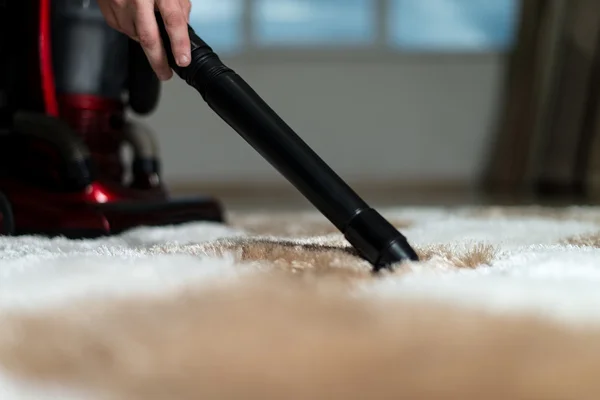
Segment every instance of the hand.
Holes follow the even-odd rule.
[[[169,80],[173,73],[168,63],[164,47],[163,47],[155,15],[155,10],[159,11],[164,21],[166,29],[169,35],[174,58],[179,66],[183,67],[188,66],[191,58],[190,41],[188,31],[189,16],[191,11],[191,0],[97,0],[103,15],[110,27],[121,32],[140,43],[152,67],[160,80]]]

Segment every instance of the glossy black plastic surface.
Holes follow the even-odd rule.
[[[210,107],[293,185],[328,219],[341,231],[362,257],[371,263],[376,270],[404,261],[417,261],[418,257],[403,235],[353,191],[276,113],[239,75],[225,65],[207,44],[189,26],[189,32],[192,44],[192,61],[188,67],[180,68],[175,63],[168,35],[161,17],[157,13],[157,19],[170,64],[176,74],[197,90]]]

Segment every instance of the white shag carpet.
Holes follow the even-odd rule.
[[[356,297],[383,298],[396,301],[411,300],[435,300],[451,306],[473,308],[494,313],[532,315],[570,326],[600,326],[600,249],[593,245],[564,243],[568,238],[598,234],[600,230],[600,208],[573,207],[561,210],[558,217],[549,213],[507,212],[503,209],[477,209],[407,208],[379,210],[387,217],[410,222],[410,226],[400,229],[414,246],[421,248],[442,245],[457,253],[464,252],[475,244],[491,245],[497,250],[490,264],[470,268],[453,268],[443,259],[434,257],[421,263],[405,266],[408,272],[361,281],[351,289]],[[196,251],[199,247],[225,239],[233,240],[257,235],[242,228],[200,223],[176,227],[138,229],[116,237],[81,241],[32,237],[0,237],[0,315],[43,312],[90,300],[105,302],[142,296],[160,296],[193,285],[199,292],[221,280],[242,279],[261,272],[254,261],[241,263],[234,252],[219,255]],[[97,397],[64,386],[38,382],[14,375],[3,368],[0,359],[0,400],[88,399]],[[329,243],[337,245],[343,242],[337,233],[293,239],[300,243],[321,245]],[[297,220],[307,224],[321,217],[316,214],[301,214]],[[0,337],[8,335],[6,325],[0,323]],[[269,214],[258,214],[251,218],[269,220]]]

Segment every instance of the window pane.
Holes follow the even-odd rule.
[[[190,24],[198,34],[201,37],[218,53],[223,54],[233,53],[241,50],[243,45],[242,22],[242,13],[243,7],[242,0],[194,0],[192,3],[192,10],[190,18]]]
[[[368,44],[374,40],[376,31],[375,10],[374,0],[256,0],[252,2],[253,8],[253,20],[256,39],[259,45],[267,46],[274,45],[282,46],[347,45]]]
[[[423,51],[487,51],[504,50],[511,47],[518,19],[519,0],[391,0],[391,5],[389,25],[392,44],[403,49]]]

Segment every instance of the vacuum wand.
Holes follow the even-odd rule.
[[[183,69],[175,63],[169,38],[162,17],[156,12],[157,21],[170,66],[177,75],[198,91],[210,108],[216,113],[290,182],[333,224],[341,231],[348,242],[356,249],[360,256],[372,264],[375,271],[385,268],[391,268],[394,264],[405,261],[418,261],[418,256],[403,235],[389,222],[355,193],[269,106],[241,77],[223,63],[208,45],[188,26],[191,43],[191,63]]]

